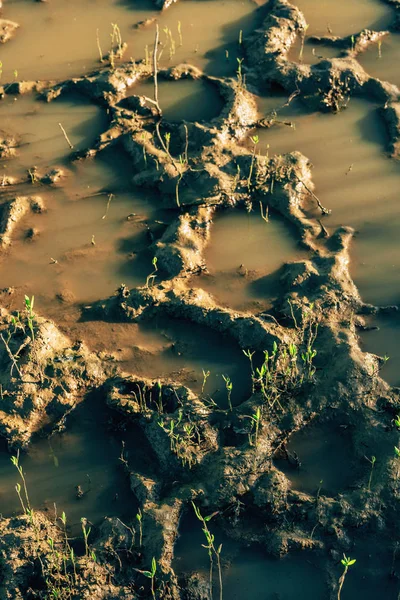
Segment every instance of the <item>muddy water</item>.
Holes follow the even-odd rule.
[[[61,167],[65,174],[61,185],[52,187],[37,181],[4,189],[5,200],[20,195],[36,195],[42,197],[46,210],[39,214],[27,214],[18,225],[13,237],[12,252],[0,260],[0,279],[5,286],[24,287],[27,293],[35,293],[41,306],[65,293],[77,301],[86,302],[110,295],[123,283],[130,285],[143,284],[151,267],[151,257],[139,262],[138,257],[148,247],[147,222],[155,214],[148,197],[132,189],[129,180],[129,164],[122,154],[117,162],[111,153],[105,153],[95,160],[69,164],[67,159],[71,152],[58,125],[62,123],[75,150],[79,151],[93,144],[96,138],[107,126],[106,116],[96,107],[77,97],[46,104],[30,97],[19,97],[5,100],[0,106],[0,114],[6,115],[4,131],[17,136],[20,146],[18,158],[2,162],[3,173],[28,180],[27,171],[36,166],[39,175],[43,175],[55,167]]]
[[[209,121],[218,116],[223,108],[222,100],[217,91],[216,87],[200,80],[181,80],[176,82],[162,81],[159,82],[159,104],[162,109],[164,118],[170,121]],[[142,95],[153,98],[153,85],[152,81],[146,81],[131,88],[132,93],[136,95]]]
[[[304,40],[299,36],[296,41],[292,46],[288,55],[289,60],[300,63],[313,65],[316,64],[322,60],[332,58],[340,57],[340,49],[334,48],[326,45],[316,44],[306,37]]]
[[[292,231],[276,214],[270,214],[268,223],[262,219],[258,205],[254,205],[253,210],[249,213],[243,210],[224,212],[216,216],[211,232],[211,241],[205,252],[205,257],[208,273],[192,279],[192,285],[203,288],[212,294],[220,304],[243,310],[257,311],[268,308],[276,295],[279,284],[279,268],[287,261],[299,259],[307,255],[297,245]]]
[[[400,169],[398,164],[385,155],[387,139],[383,123],[375,105],[352,98],[347,109],[337,115],[308,112],[298,101],[279,113],[278,119],[292,124],[293,126],[278,124],[269,129],[262,129],[257,132],[260,139],[258,147],[261,153],[279,154],[298,149],[314,164],[313,179],[316,186],[315,191],[324,206],[332,210],[332,214],[324,219],[325,226],[331,231],[339,225],[349,225],[355,228],[357,233],[354,245],[352,273],[365,301],[381,304],[398,302],[397,277],[400,272],[400,257],[396,249],[396,241],[400,224],[400,214],[398,202],[398,191],[400,183]],[[263,112],[269,112],[274,102],[276,106],[282,105],[282,99],[267,98],[259,104]]]
[[[358,56],[358,60],[365,70],[372,76],[390,82],[400,87],[400,78],[399,71],[397,67],[400,56],[400,33],[390,33],[388,36],[384,37],[380,47],[377,44],[370,47],[363,53]]]
[[[141,21],[157,18],[161,33],[160,40],[164,47],[161,63],[167,65],[187,61],[202,68],[206,66],[213,75],[237,68],[236,57],[240,51],[238,42],[240,29],[245,34],[253,28],[256,4],[249,0],[217,0],[212,2],[212,19],[204,19],[204,2],[185,0],[164,13],[155,12],[153,2],[146,0],[130,3],[123,0],[90,0],[86,3],[79,0],[54,0],[48,3],[36,3],[29,0],[12,0],[7,2],[3,12],[5,18],[15,21],[21,25],[13,41],[0,48],[0,58],[3,63],[3,81],[11,82],[17,69],[19,79],[31,80],[38,79],[61,79],[89,72],[100,65],[100,56],[97,43],[97,29],[101,53],[106,56],[111,46],[112,23],[119,25],[123,42],[129,44],[124,58],[142,59],[146,57],[145,46],[151,51],[154,39],[154,23],[142,29],[136,29],[135,24]],[[173,44],[164,31],[167,27],[172,31]]]
[[[315,35],[325,35],[329,33],[338,36],[345,36],[354,34],[366,28],[378,30],[386,28],[391,19],[392,13],[389,7],[378,0],[353,0],[349,2],[345,0],[295,0],[293,3],[303,12],[309,26],[308,34]]]
[[[291,437],[287,447],[290,456],[297,456],[301,464],[299,466],[287,460],[278,459],[275,464],[284,472],[291,482],[292,488],[315,495],[320,493],[334,495],[344,490],[355,481],[356,467],[349,462],[349,457],[353,455],[351,440],[349,432],[342,428],[339,423],[310,425]]]
[[[400,362],[400,350],[398,341],[399,339],[400,319],[397,313],[393,315],[382,316],[378,318],[375,317],[368,320],[368,325],[379,329],[365,332],[360,335],[362,348],[366,351],[374,353],[382,357],[388,357],[388,360],[382,364],[380,372],[382,376],[390,383],[396,386],[400,386],[400,372],[399,368]]]
[[[67,431],[55,434],[47,439],[38,440],[31,445],[27,455],[21,456],[21,462],[26,478],[31,503],[34,508],[47,510],[50,516],[54,516],[55,506],[58,516],[65,510],[70,525],[74,534],[79,534],[81,516],[85,517],[93,523],[98,524],[106,515],[124,518],[134,514],[135,506],[135,499],[129,488],[129,483],[121,468],[119,458],[121,451],[121,439],[129,441],[130,436],[138,434],[131,431],[118,432],[117,425],[112,419],[113,414],[105,409],[103,399],[98,395],[88,399],[67,418]],[[15,491],[15,484],[19,478],[7,452],[3,451],[0,455],[0,513],[6,517],[20,510],[19,500]],[[83,493],[81,498],[77,498],[77,486],[81,486]],[[131,452],[130,459],[134,456]]]
[[[268,600],[279,598],[283,600],[307,599],[311,598],[320,599],[327,597],[328,589],[318,559],[308,553],[290,555],[281,560],[273,559],[262,549],[256,546],[247,548],[227,538],[219,528],[218,517],[210,521],[209,528],[215,536],[216,545],[222,544],[221,561],[222,565],[224,597],[230,600],[237,600],[261,598]],[[180,526],[180,536],[176,545],[174,567],[177,573],[200,572],[207,581],[209,574],[208,552],[203,548],[204,538],[199,522],[189,513],[182,518]],[[218,579],[214,576],[214,590],[218,590]]]

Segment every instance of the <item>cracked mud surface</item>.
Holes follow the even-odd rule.
[[[0,93],[0,277],[0,432],[4,446],[0,454],[1,489],[0,596],[6,598],[168,598],[173,600],[335,598],[398,599],[399,419],[398,293],[395,283],[400,264],[397,250],[400,118],[400,95],[395,69],[400,3],[369,0],[338,8],[311,0],[253,2],[134,2],[91,3],[91,11],[81,9],[84,3],[24,2],[4,2],[0,23],[2,73]],[[199,509],[215,538],[211,579],[206,544],[193,504]],[[8,452],[19,457],[28,486],[14,489],[18,474]],[[29,55],[23,49],[40,33],[40,44]],[[357,560],[343,576],[343,555]]]

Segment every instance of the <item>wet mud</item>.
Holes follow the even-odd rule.
[[[0,2],[0,467],[0,597],[7,599],[167,599],[171,600],[336,598],[397,599],[400,593],[398,544],[400,410],[397,337],[399,304],[398,273],[400,94],[396,63],[400,5],[397,0],[329,3],[310,0],[229,1],[77,2]]]

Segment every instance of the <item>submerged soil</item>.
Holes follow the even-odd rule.
[[[7,599],[106,599],[231,600],[264,598],[270,600],[399,597],[399,507],[400,355],[398,349],[399,303],[398,274],[400,95],[397,65],[400,7],[398,0],[319,1],[249,0],[61,1],[6,0],[0,4],[0,558],[0,597]]]

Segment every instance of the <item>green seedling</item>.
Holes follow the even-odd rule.
[[[237,80],[240,88],[243,88],[244,86],[243,76],[242,71],[242,66],[244,59],[242,58],[237,58],[238,67],[237,70]]]
[[[249,359],[251,372],[252,386],[252,392],[254,395],[255,389],[255,375],[253,361],[253,357],[255,353],[254,350],[252,353],[249,349],[247,350],[243,350],[244,355]]]
[[[210,515],[203,517],[199,509],[192,500],[192,505],[196,516],[202,525],[202,530],[206,539],[206,545],[202,545],[208,552],[210,563],[210,573],[209,577],[211,594],[212,597],[212,588],[213,568],[214,558],[216,558],[219,578],[219,600],[222,600],[223,595],[222,572],[220,558],[222,547],[222,543],[216,549],[215,542],[215,538],[208,528],[208,522],[219,512],[215,512]]]
[[[356,559],[352,559],[343,554],[343,559],[341,559],[341,564],[343,565],[344,569],[338,583],[338,591],[337,600],[340,600],[341,596],[341,593],[343,586],[349,567],[355,564],[356,563]]]
[[[378,40],[378,58],[381,59],[382,57],[382,40],[380,40],[382,39]]]
[[[81,526],[83,534],[85,549],[85,555],[89,557],[89,553],[88,538],[91,532],[91,527],[87,528],[87,526],[88,522],[86,518],[82,517],[81,520]]]
[[[231,412],[233,409],[231,400],[231,396],[233,388],[233,384],[229,376],[222,375],[223,380],[224,380],[227,393],[228,406]]]
[[[19,462],[19,450],[16,455],[12,456],[10,460],[17,470],[19,474],[22,481],[24,494],[25,498],[25,504],[26,508],[24,508],[24,504],[20,498],[22,507],[23,506],[24,513],[28,514],[28,511],[31,511],[31,507],[24,473],[22,468]],[[20,497],[21,487],[18,483],[17,495]]]
[[[154,268],[152,272],[147,276],[146,282],[146,286],[147,288],[152,287],[153,284],[156,277],[156,274],[158,270],[157,263],[157,258],[155,255],[152,260],[152,264]]]
[[[156,596],[155,595],[155,577],[157,566],[157,564],[155,559],[153,556],[151,567],[151,571],[141,570],[138,571],[143,574],[143,575],[151,580],[151,592],[153,600],[155,600]]]
[[[394,418],[396,419],[393,419],[393,423],[396,428],[396,429],[400,430],[400,415],[398,415]]]
[[[243,32],[241,29],[239,32],[239,41],[238,39],[239,45],[242,45],[243,39]]]
[[[206,370],[202,369],[203,379],[201,391],[202,395],[204,394],[204,391],[207,380],[210,375],[210,371],[209,370],[205,371]]]
[[[139,527],[139,547],[142,548],[143,536],[143,525],[142,521],[143,515],[141,510],[139,507],[138,512],[136,515],[136,520],[138,521]]]
[[[399,478],[400,468],[400,448],[396,446],[394,446],[394,449],[395,457],[397,460],[397,470],[396,477]]]
[[[255,159],[256,149],[259,142],[259,135],[255,135],[251,137],[251,141],[253,142],[253,148],[250,167],[249,172],[247,184],[248,189],[250,192],[250,189]]]

